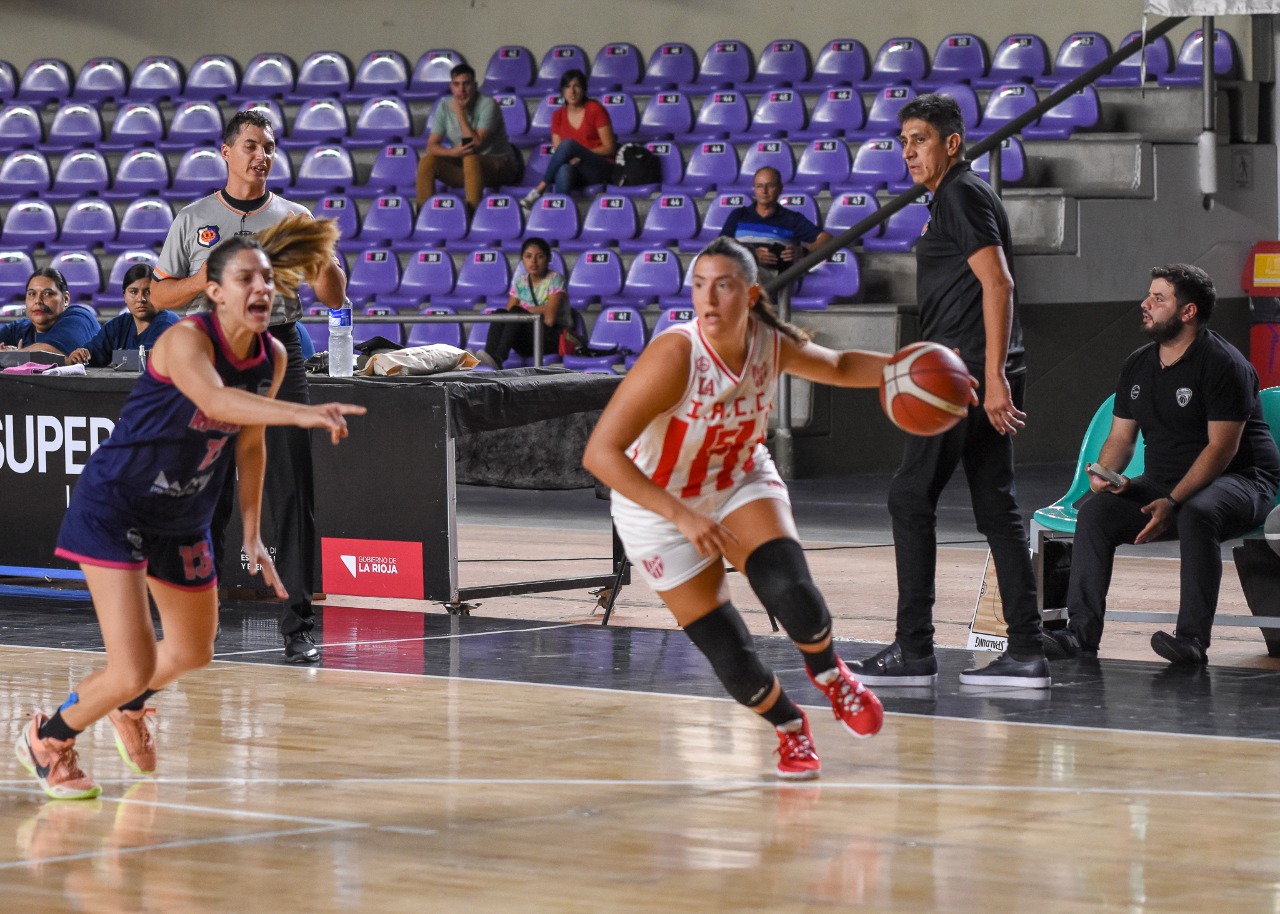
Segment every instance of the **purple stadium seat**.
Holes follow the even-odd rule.
[[[393,252],[385,248],[370,248],[356,254],[347,281],[346,294],[357,307],[365,307],[381,296],[395,293],[399,287],[401,278],[398,260]]]
[[[397,249],[411,250],[426,247],[450,246],[458,242],[466,236],[468,228],[465,206],[461,197],[453,194],[436,194],[426,200],[419,209],[411,235],[403,245],[396,245]]]
[[[639,219],[634,199],[628,196],[603,193],[592,200],[584,218],[581,230],[576,239],[562,241],[560,248],[571,251],[603,246],[617,247],[621,243],[635,238],[639,229]]]
[[[523,237],[541,237],[553,245],[559,245],[577,238],[581,227],[577,206],[571,197],[557,193],[546,193],[534,203],[527,219]]]
[[[673,142],[659,140],[646,142],[645,147],[657,157],[660,163],[662,174],[661,189],[665,191],[673,189],[678,191],[685,171],[685,163],[681,147]],[[608,192],[629,193],[626,188],[611,188]],[[637,185],[632,189],[650,187],[652,185]],[[645,194],[652,193],[652,189]]]
[[[8,100],[14,98],[16,94],[18,81],[16,73],[12,65],[7,61],[0,60],[0,100]]]
[[[411,75],[408,89],[404,93],[404,98],[413,100],[435,99],[449,94],[450,72],[456,65],[465,62],[465,58],[457,51],[450,49],[431,49],[422,54],[416,63]]]
[[[963,120],[966,127],[966,135],[981,124],[981,107],[975,90],[967,84],[948,84],[937,87],[934,91],[938,93],[949,97],[956,101],[961,110]]]
[[[624,140],[637,132],[639,121],[639,112],[634,98],[625,92],[619,91],[612,91],[599,95],[598,100],[608,113],[616,136],[620,140]]]
[[[70,200],[89,195],[102,195],[107,189],[110,179],[108,165],[102,153],[92,149],[81,149],[70,152],[63,156],[54,176],[52,189],[43,194],[48,200]]]
[[[887,136],[897,136],[900,128],[898,112],[917,96],[916,90],[910,86],[901,85],[887,87],[880,89],[871,105],[863,128],[846,131],[846,136],[855,140],[864,140]]]
[[[790,139],[798,140],[826,139],[845,136],[849,132],[858,131],[865,124],[866,110],[860,93],[854,88],[845,86],[829,88],[821,92],[813,107],[808,128],[788,134]]]
[[[381,96],[400,96],[407,90],[409,79],[409,68],[407,60],[400,52],[393,50],[380,50],[368,53],[356,68],[350,91],[345,94],[345,98],[352,100],[361,100]]]
[[[412,232],[414,221],[413,204],[404,196],[393,193],[375,198],[367,211],[358,237],[366,246],[377,245],[389,246],[393,243],[406,240]]]
[[[447,252],[436,250],[420,250],[412,253],[403,271],[399,288],[393,293],[383,297],[384,303],[401,308],[418,306],[429,299],[434,304],[436,299],[446,297],[453,292],[456,280],[453,261]]]
[[[517,145],[526,145],[530,142],[536,142],[536,138],[531,138],[526,142],[530,124],[528,110],[523,99],[511,93],[495,94],[493,97],[501,112],[509,139]],[[442,99],[441,104],[447,103],[448,99]]]
[[[349,124],[345,107],[340,100],[329,98],[315,98],[303,102],[300,107],[287,137],[283,139],[277,138],[278,145],[284,148],[309,148],[320,143],[342,143],[349,132]]]
[[[2,250],[0,254],[0,306],[24,302],[26,285],[30,274],[35,271],[35,266],[29,254],[21,250]]]
[[[219,99],[235,96],[239,89],[240,78],[239,69],[235,61],[229,55],[213,54],[199,57],[189,71],[182,93],[185,98]]]
[[[46,245],[50,250],[90,249],[96,246],[103,246],[115,240],[117,229],[115,212],[110,203],[97,197],[85,197],[74,202],[63,217],[60,235],[56,242],[51,242]]]
[[[127,69],[120,59],[109,57],[91,58],[82,66],[76,77],[71,99],[98,104],[107,100],[118,100],[125,97],[129,79]]]
[[[821,91],[838,86],[845,85],[857,87],[866,83],[870,72],[870,60],[866,47],[857,39],[833,39],[827,43],[817,57],[810,79],[800,84],[801,91]]]
[[[224,126],[221,110],[215,102],[208,100],[190,100],[179,104],[170,122],[167,137],[158,144],[161,149],[178,151],[201,145],[220,148]]]
[[[795,156],[790,144],[782,140],[759,140],[749,145],[742,159],[736,184],[744,188],[753,186],[755,173],[761,168],[768,166],[776,169],[779,173],[784,186],[791,182],[794,177],[796,166]]]
[[[0,164],[0,201],[12,201],[27,196],[42,194],[51,186],[51,176],[49,164],[44,154],[36,150],[20,150],[12,153]]]
[[[922,91],[931,91],[942,85],[953,84],[968,84],[985,76],[989,65],[989,53],[985,41],[973,34],[961,33],[946,36],[939,43],[935,51],[929,77],[916,83],[916,88]]]
[[[117,109],[108,138],[100,147],[107,151],[124,151],[144,145],[157,145],[164,136],[165,127],[162,115],[155,103],[147,102],[128,102]]]
[[[745,134],[750,124],[750,112],[745,94],[736,91],[711,91],[703,100],[696,117],[694,126],[690,134],[682,139],[695,142],[701,139],[729,139]]]
[[[327,320],[322,320],[318,322],[307,322],[300,325],[310,338],[316,352],[327,352],[329,347]],[[304,316],[327,318],[328,310],[324,305],[316,304],[308,305],[304,304],[303,309]]]
[[[567,291],[569,302],[573,308],[583,308],[606,297],[615,296],[620,293],[624,278],[620,255],[612,249],[602,248],[585,251],[579,256],[568,278]]]
[[[515,93],[532,85],[535,74],[533,56],[527,47],[516,45],[504,45],[495,50],[489,60],[480,83],[483,91],[487,94],[501,93],[506,94]]]
[[[854,154],[848,185],[850,189],[872,191],[885,187],[891,190],[900,189],[910,186],[909,177],[899,144],[895,139],[883,138],[865,141]]]
[[[664,193],[651,200],[643,225],[637,238],[619,245],[622,251],[630,252],[659,247],[670,248],[695,238],[700,226],[698,209],[692,197],[684,193]]]
[[[791,305],[794,310],[825,310],[834,302],[855,302],[860,300],[862,291],[858,263],[855,254],[845,248],[835,252],[825,261],[815,267],[803,277],[799,289],[791,298]]]
[[[53,152],[93,146],[101,143],[103,136],[103,122],[98,108],[85,102],[66,102],[59,107],[50,126],[48,137],[40,147],[47,152]]]
[[[322,97],[344,97],[352,86],[352,68],[350,60],[342,53],[334,51],[319,51],[309,55],[298,68],[295,86],[291,95],[291,100],[298,101]]]
[[[175,100],[182,95],[184,87],[184,72],[182,66],[175,58],[166,56],[149,56],[140,61],[134,71],[128,87],[127,98],[138,101],[155,101],[163,99]]]
[[[360,230],[360,224],[358,208],[352,197],[342,194],[330,194],[322,197],[318,200],[312,210],[313,217],[317,219],[332,219],[340,231],[339,244],[341,250],[349,250],[357,246],[355,242]]]
[[[851,156],[847,144],[841,139],[816,139],[807,145],[801,155],[791,186],[797,190],[815,194],[834,186],[842,186],[848,182],[851,168]]]
[[[659,313],[654,326],[651,339],[656,337],[677,324],[688,322],[696,317],[696,312],[692,307],[688,307],[687,301],[684,306],[675,306],[665,309]]]
[[[346,143],[350,148],[369,148],[382,147],[389,143],[402,143],[408,140],[412,132],[412,122],[406,102],[397,97],[385,96],[365,100],[357,117],[351,137]]]
[[[516,242],[523,234],[524,223],[522,211],[515,197],[506,193],[490,193],[482,199],[473,216],[469,235],[457,245],[463,248],[502,246]]]
[[[1144,58],[1146,63],[1145,80],[1155,82],[1172,68],[1173,54],[1172,46],[1167,36],[1161,36],[1145,48],[1142,52],[1133,54],[1116,65],[1110,73],[1099,78],[1095,84],[1099,86],[1130,85],[1135,86],[1141,82],[1142,76],[1141,65]],[[1142,32],[1130,32],[1121,42],[1121,47],[1141,37]]]
[[[520,185],[505,186],[501,189],[507,192],[523,196],[528,190],[532,189],[545,173],[547,165],[553,153],[549,139],[528,148],[525,154],[525,168]]]
[[[664,43],[656,48],[650,58],[640,84],[647,88],[655,90],[669,90],[694,83],[698,74],[698,63],[696,54],[689,44],[678,42]]]
[[[301,192],[325,193],[330,192],[342,192],[355,183],[354,172],[354,165],[349,152],[341,146],[331,145],[322,145],[309,149],[306,153],[295,177],[294,186]],[[279,168],[281,163],[277,161],[274,168]],[[282,157],[278,152],[277,160]]]
[[[698,234],[689,244],[681,244],[680,251],[700,251],[705,245],[718,236],[729,214],[734,210],[752,203],[752,196],[748,193],[730,192],[717,194],[709,203]]]
[[[6,213],[0,235],[0,244],[7,248],[19,248],[30,250],[45,244],[55,242],[59,233],[57,216],[52,206],[43,200],[31,199],[17,202]]]
[[[266,184],[268,190],[277,193],[283,193],[294,185],[292,162],[288,152],[282,149],[277,149],[273,162],[272,168],[268,176]]]
[[[463,344],[462,322],[442,322],[440,323],[417,323],[408,325],[407,346],[442,344],[462,348]],[[439,316],[456,315],[456,309],[434,305],[429,305],[420,309],[420,314],[426,316]]]
[[[786,88],[778,88],[765,91],[761,96],[753,113],[749,130],[752,135],[770,137],[791,136],[803,130],[807,121],[807,112],[802,94],[797,90]]]
[[[0,150],[6,151],[24,147],[34,147],[41,144],[43,137],[43,127],[39,114],[33,106],[23,103],[7,102],[0,111]]]
[[[1051,73],[1036,80],[1036,85],[1058,85],[1068,82],[1104,60],[1112,53],[1112,46],[1105,36],[1096,32],[1077,32],[1068,36],[1060,46]]]
[[[994,52],[988,74],[972,83],[977,87],[993,88],[1017,82],[1030,83],[1048,74],[1049,66],[1048,49],[1038,36],[1023,33],[1011,35],[1002,40]]]
[[[699,196],[716,189],[732,186],[737,179],[740,162],[736,148],[733,143],[726,141],[701,142],[693,149],[680,186],[686,192]]]
[[[1096,89],[1091,85],[1086,85],[1043,114],[1036,125],[1024,129],[1022,135],[1025,140],[1065,139],[1077,132],[1094,129],[1100,121],[1100,102]]]
[[[89,304],[102,288],[101,268],[95,256],[89,250],[64,250],[52,258],[49,265],[63,274],[73,301]]]
[[[293,95],[296,79],[296,68],[294,62],[289,56],[278,53],[268,53],[256,56],[246,65],[238,93],[236,97],[241,99],[262,98],[283,99]]]
[[[668,138],[687,135],[691,132],[694,121],[694,114],[689,96],[681,92],[663,90],[652,95],[642,114],[637,133],[643,137],[659,137]]]
[[[269,99],[243,101],[236,110],[256,110],[265,116],[271,124],[273,134],[278,141],[285,136],[285,123],[282,109],[277,101]]]
[[[656,247],[637,252],[628,270],[621,294],[615,299],[605,299],[605,305],[628,304],[638,308],[657,304],[661,298],[677,295],[682,287],[683,268],[677,253],[662,247]]]
[[[185,152],[175,168],[173,179],[169,193],[170,197],[199,198],[210,194],[226,185],[228,174],[227,164],[219,151],[209,147],[198,147]]]
[[[929,215],[928,203],[931,196],[926,193],[891,216],[885,224],[883,234],[878,238],[863,237],[863,248],[868,251],[910,251],[928,223]]]
[[[808,193],[788,191],[779,197],[779,204],[785,208],[798,212],[816,226],[822,229],[822,221],[815,198]]]
[[[810,78],[811,60],[809,49],[803,42],[793,39],[782,39],[770,42],[759,56],[754,77],[740,88],[757,91],[785,87],[798,87]]]
[[[873,61],[867,82],[872,85],[910,84],[925,79],[929,70],[928,54],[923,42],[911,37],[895,37],[887,40],[879,49]]]
[[[595,56],[590,71],[591,86],[594,91],[630,91],[641,79],[644,69],[644,61],[639,49],[633,44],[621,42],[604,44]]]
[[[501,250],[485,249],[470,252],[462,261],[453,292],[439,297],[444,300],[435,303],[473,308],[483,307],[486,302],[499,307],[506,304],[511,281],[511,271],[506,256]]]
[[[127,271],[139,262],[154,267],[157,261],[157,255],[149,249],[130,249],[117,255],[109,272],[103,291],[94,296],[95,307],[112,306],[119,307],[121,303],[120,289]]]
[[[1001,127],[1033,108],[1039,100],[1036,90],[1027,83],[1006,84],[992,90],[983,112],[981,123],[976,127],[967,130],[967,141],[977,141],[989,136]],[[1034,120],[1029,126],[1035,126]]]
[[[490,326],[490,322],[471,321],[466,339],[465,348],[473,352],[478,352],[485,347]],[[481,309],[483,314],[488,314],[498,313],[506,309],[495,305]],[[475,369],[481,371],[493,370],[482,364]],[[503,368],[508,367],[504,362]]]
[[[404,337],[404,324],[391,320],[374,323],[355,323],[353,335],[357,346],[380,336],[397,345],[403,345]],[[384,306],[368,306],[363,309],[363,317],[392,317],[395,313],[394,309]],[[386,251],[371,252],[385,257],[394,264],[395,258]],[[352,297],[353,303],[357,300]]]
[[[1021,139],[1015,135],[1002,140],[1000,157],[1001,171],[1001,183],[1007,185],[1017,185],[1023,183],[1027,177],[1025,151]],[[990,180],[990,153],[985,153],[973,161],[972,169],[985,180]]]
[[[149,194],[159,194],[168,188],[170,181],[169,167],[165,156],[157,150],[144,148],[126,152],[117,165],[112,186],[104,195],[109,199],[128,199]]]
[[[824,226],[825,230],[833,236],[838,236],[878,210],[878,203],[874,194],[869,192],[853,191],[834,194],[827,212]],[[877,237],[882,234],[882,225],[876,225],[860,237]]]
[[[530,120],[529,126],[525,141],[529,145],[548,141],[551,137],[552,120],[555,112],[565,106],[564,98],[557,92],[540,94],[538,103]]]
[[[1203,29],[1195,29],[1184,41],[1174,62],[1172,71],[1157,77],[1160,85],[1197,85],[1202,82],[1203,55]],[[1239,79],[1241,70],[1240,55],[1233,37],[1227,32],[1214,28],[1214,72],[1219,79]]]
[[[414,194],[418,161],[418,154],[415,148],[403,143],[392,143],[380,149],[374,161],[368,177],[365,183],[349,189],[353,196],[369,198],[386,193]]]
[[[71,95],[72,81],[70,69],[64,61],[53,58],[39,58],[32,61],[25,70],[19,84],[16,96],[17,100],[37,103],[60,102]]]
[[[530,96],[545,95],[558,92],[562,75],[571,68],[590,73],[590,69],[586,53],[580,46],[569,44],[552,46],[543,56],[534,83],[518,94]]]
[[[107,245],[107,251],[118,251],[140,247],[158,246],[163,243],[174,218],[173,210],[168,201],[162,198],[149,197],[136,200],[129,204],[121,219],[116,241]]]
[[[681,85],[685,91],[696,92],[733,88],[751,81],[754,69],[754,56],[750,47],[742,40],[730,40],[714,41],[703,55],[696,78]]]
[[[642,314],[631,306],[615,305],[605,307],[598,316],[588,340],[588,348],[599,351],[612,351],[612,355],[584,356],[568,355],[564,357],[564,367],[571,370],[611,372],[613,366],[623,364],[625,355],[641,353],[648,340],[647,330]]]

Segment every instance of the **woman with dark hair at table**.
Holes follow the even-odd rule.
[[[521,207],[527,214],[536,200],[552,185],[557,193],[568,194],[574,187],[608,182],[612,175],[616,140],[608,111],[597,101],[587,98],[587,76],[582,70],[570,69],[561,77],[560,88],[565,104],[552,115],[552,143],[554,150],[547,164],[542,181],[521,200]]]
[[[25,297],[26,317],[0,326],[0,350],[21,350],[42,351],[65,355],[87,344],[99,330],[96,314],[85,306],[71,304],[69,289],[65,278],[56,268],[46,267],[33,272],[27,281]]]
[[[531,237],[524,241],[521,252],[522,270],[518,270],[510,288],[506,310],[541,315],[544,325],[544,352],[557,352],[560,334],[574,322],[567,300],[565,276],[549,268],[551,253],[550,245],[543,238]],[[491,368],[499,369],[512,350],[526,358],[533,354],[533,322],[490,322],[485,348],[476,355],[481,362]]]
[[[111,365],[114,350],[151,350],[162,333],[180,319],[174,311],[156,309],[150,300],[150,288],[154,273],[149,264],[139,263],[129,268],[122,280],[125,310],[102,326],[95,337],[85,346],[72,351],[67,358],[69,364],[87,363],[91,366],[99,367]]]

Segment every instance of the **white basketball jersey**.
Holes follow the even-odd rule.
[[[691,339],[689,383],[682,397],[672,409],[655,418],[628,450],[628,456],[651,480],[677,497],[690,499],[731,488],[768,455],[765,443],[769,414],[774,404],[781,336],[775,329],[752,317],[747,357],[740,375],[735,375],[707,342],[696,319],[670,328],[667,332],[682,333]]]

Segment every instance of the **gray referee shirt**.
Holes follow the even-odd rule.
[[[265,204],[258,209],[245,213],[233,207],[224,200],[222,192],[218,191],[187,206],[178,213],[167,235],[155,269],[157,276],[163,279],[190,277],[199,271],[213,249],[221,242],[237,235],[253,235],[276,224],[290,214],[299,213],[310,215],[306,207],[270,193]],[[301,315],[301,303],[297,300],[277,295],[274,301],[270,323],[274,325],[295,322]],[[193,313],[208,309],[208,299],[201,293],[192,302],[185,313]]]

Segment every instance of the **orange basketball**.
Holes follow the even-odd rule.
[[[965,364],[953,350],[937,343],[919,342],[907,346],[897,352],[885,366],[880,383],[881,404],[890,420],[902,430],[914,435],[929,436],[940,434],[952,428],[967,414],[971,395],[970,374]]]

